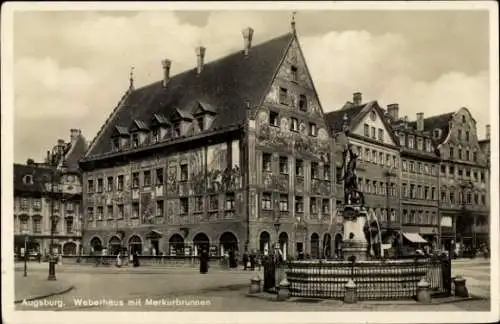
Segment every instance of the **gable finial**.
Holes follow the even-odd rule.
[[[129,83],[130,81],[129,87],[130,89],[134,89],[134,66],[131,66],[130,70],[130,74]]]
[[[297,12],[295,10],[292,14],[291,23],[291,29],[294,34],[296,33],[296,26],[295,17]]]

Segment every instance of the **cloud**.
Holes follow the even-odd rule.
[[[143,12],[125,15],[100,13],[52,12],[23,14],[16,16],[15,29],[15,159],[19,161],[43,155],[43,148],[52,145],[57,138],[68,138],[69,128],[80,128],[89,141],[93,138],[128,87],[129,69],[134,65],[136,87],[161,79],[161,59],[168,58],[173,61],[172,75],[196,65],[195,46],[207,46],[206,60],[211,61],[243,47],[241,31],[246,25],[255,29],[254,44],[289,31],[289,13],[263,12],[211,12],[204,25],[192,25],[182,20],[173,12]],[[433,52],[421,50],[422,38],[417,41],[396,29],[389,32],[375,32],[367,28],[360,30],[353,28],[333,30],[331,26],[329,31],[307,32],[299,39],[325,111],[340,108],[346,100],[350,100],[353,92],[362,91],[365,100],[377,100],[382,104],[398,102],[402,113],[413,117],[417,111],[423,111],[426,115],[455,110],[463,106],[468,106],[480,124],[484,125],[488,120],[488,76],[487,72],[464,73],[459,64],[453,69],[436,72]],[[435,35],[447,30],[434,30]],[[311,12],[306,19],[315,19]],[[431,79],[428,70],[435,74]],[[44,136],[35,136],[43,131]]]

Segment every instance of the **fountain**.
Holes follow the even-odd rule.
[[[376,219],[369,219],[365,205],[363,193],[358,190],[356,171],[357,154],[347,139],[348,130],[345,130],[344,138],[339,138],[345,142],[344,160],[345,171],[343,176],[344,186],[344,206],[342,210],[344,239],[343,246],[344,260],[301,260],[288,262],[286,272],[291,296],[304,297],[334,298],[339,299],[350,298],[354,288],[357,300],[377,299],[377,300],[414,298],[417,294],[417,287],[422,278],[429,277],[429,274],[439,270],[439,263],[434,264],[434,268],[430,269],[431,263],[426,259],[390,259],[382,258],[380,250],[374,243],[375,239],[380,240],[380,228]]]

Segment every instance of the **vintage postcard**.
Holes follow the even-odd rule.
[[[496,2],[168,2],[5,3],[2,7],[2,300],[5,323],[153,323],[160,322],[198,323],[469,322],[487,322],[499,320],[498,232],[498,7]]]

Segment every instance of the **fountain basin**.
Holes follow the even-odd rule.
[[[334,261],[312,260],[291,261],[286,264],[286,270],[287,279],[290,284],[290,296],[300,297],[323,298],[344,299],[345,293],[345,286],[349,279],[353,279],[356,286],[357,300],[381,300],[410,299],[415,297],[417,293],[417,284],[423,278],[435,272],[427,259],[412,259],[410,260],[373,260],[361,261],[353,263],[348,261]]]

